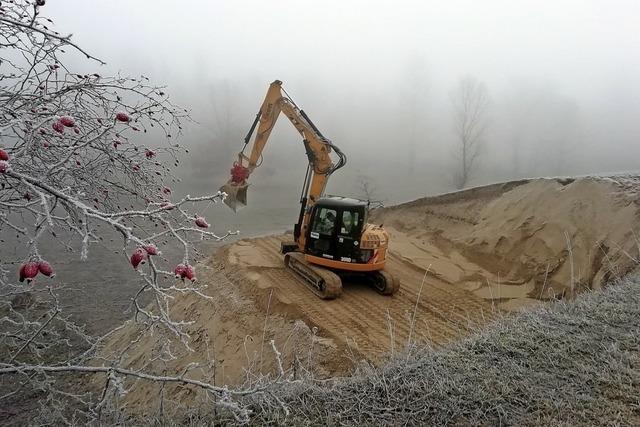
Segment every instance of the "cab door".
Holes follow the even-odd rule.
[[[335,255],[336,253],[336,232],[339,210],[333,207],[321,206],[315,205],[312,214],[312,219],[306,241],[306,252],[315,256],[333,260],[338,259]]]
[[[360,209],[345,209],[339,212],[339,218],[337,230],[336,253],[336,260],[349,263],[356,262],[356,253],[359,248],[359,239],[361,235],[361,231],[364,221],[364,216]]]

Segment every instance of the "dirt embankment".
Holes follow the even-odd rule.
[[[189,375],[226,385],[250,380],[258,373],[273,371],[277,366],[270,339],[282,354],[284,368],[313,369],[324,375],[344,374],[358,359],[378,360],[386,353],[402,348],[409,340],[442,345],[475,329],[508,311],[557,297],[570,297],[585,289],[601,287],[610,278],[624,274],[635,266],[639,251],[635,236],[639,223],[639,199],[634,189],[640,187],[637,178],[541,179],[494,185],[418,200],[372,213],[370,222],[383,223],[392,236],[387,269],[401,279],[401,290],[392,297],[384,297],[360,283],[345,283],[341,298],[323,302],[306,289],[295,275],[284,268],[279,250],[280,236],[241,240],[222,249],[206,266],[209,270],[203,292],[211,298],[206,299],[191,294],[177,295],[173,316],[194,322],[189,328],[193,334],[192,351],[181,351],[163,360],[150,361],[150,355],[168,345],[166,337],[130,324],[116,334],[106,350],[121,353],[126,365],[137,366],[148,364],[148,369],[178,371],[193,362],[206,364]],[[140,381],[126,397],[132,405],[148,404],[158,391]],[[174,399],[183,400],[191,395],[189,389],[176,389]]]
[[[430,265],[433,272],[447,282],[469,290],[481,298],[494,301],[503,309],[515,309],[540,300],[571,296],[586,289],[599,288],[611,278],[623,275],[636,265],[639,253],[636,232],[640,224],[637,194],[629,189],[638,185],[636,177],[618,178],[540,179],[495,185],[419,200],[385,209],[372,216],[375,221],[384,222],[391,233],[393,250],[415,265]]]

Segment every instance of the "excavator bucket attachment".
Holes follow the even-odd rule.
[[[249,184],[243,183],[236,183],[231,180],[224,185],[219,190],[227,194],[226,198],[224,199],[224,203],[236,212],[241,208],[247,205],[247,191]]]

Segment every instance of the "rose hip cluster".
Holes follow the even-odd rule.
[[[180,278],[184,280],[185,278],[193,282],[196,282],[195,270],[192,265],[186,264],[178,264],[174,270],[175,277]]]
[[[139,247],[135,249],[130,258],[130,262],[135,270],[140,264],[144,264],[149,256],[160,254],[155,245],[150,244],[143,247]],[[195,269],[193,266],[186,264],[180,264],[175,267],[174,272],[176,278],[185,279],[185,278],[195,283],[196,279]]]
[[[76,125],[75,121],[72,117],[68,116],[62,116],[55,122],[52,125],[53,130],[58,133],[63,134],[66,128],[72,128],[76,134],[80,133],[80,129]]]
[[[139,247],[131,254],[130,261],[135,270],[140,264],[145,264],[147,257],[153,255],[157,255],[160,253],[155,245],[150,244],[143,247]]]
[[[79,134],[80,130],[76,124],[75,119],[70,116],[61,116],[58,120],[54,122],[51,126],[54,131],[60,134],[64,134],[66,128],[73,128],[74,133]],[[132,120],[127,113],[123,112],[118,112],[115,116],[115,120],[119,122],[128,123]],[[151,157],[156,153],[151,152],[147,153],[147,157],[150,158],[150,153],[152,153]],[[47,130],[41,129],[41,133],[46,133]],[[101,118],[98,122],[102,123]]]
[[[51,278],[55,277],[55,274],[51,265],[47,261],[41,260],[39,261],[29,261],[25,263],[20,267],[19,274],[19,281],[23,283],[26,278],[27,283],[31,283],[34,279],[39,273]]]

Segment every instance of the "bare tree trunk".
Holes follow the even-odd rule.
[[[483,137],[488,125],[486,116],[489,103],[488,92],[485,85],[474,77],[464,77],[459,83],[458,87],[452,92],[451,99],[454,109],[454,127],[457,139],[455,152],[456,164],[453,175],[454,184],[458,190],[465,187],[475,171],[477,158],[480,152]]]

